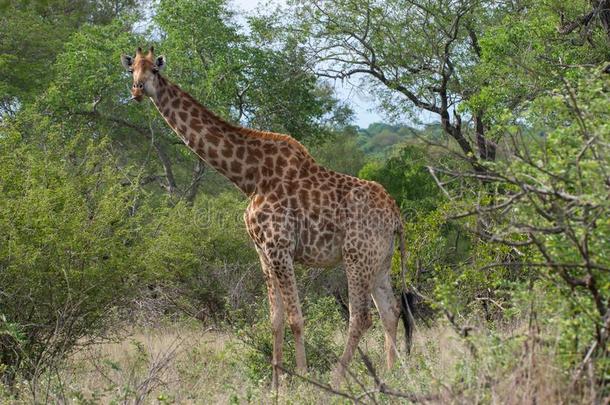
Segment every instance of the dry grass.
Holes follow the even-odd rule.
[[[201,399],[205,397],[205,403],[226,403],[233,396],[243,394],[236,390],[243,386],[239,370],[235,367],[234,344],[229,336],[223,333],[202,330],[177,325],[154,330],[147,329],[140,331],[117,343],[106,343],[79,353],[70,360],[70,366],[64,370],[63,377],[67,395],[86,401],[92,400],[102,403],[143,403],[160,402],[188,404],[193,403],[202,403]]]
[[[351,403],[348,399],[335,396],[296,377],[286,377],[278,393],[271,392],[267,383],[249,380],[244,370],[244,345],[229,333],[202,329],[192,325],[174,324],[168,326],[140,330],[117,342],[101,344],[81,351],[72,356],[61,369],[47,376],[47,380],[39,384],[35,397],[31,390],[24,390],[18,402],[25,403],[37,402],[90,404],[97,403],[136,404],[147,403],[208,404],[215,403]],[[553,362],[552,352],[518,329],[502,341],[491,343],[480,338],[476,343],[481,350],[474,359],[462,340],[449,326],[442,324],[430,329],[420,329],[416,335],[412,355],[390,371],[383,371],[382,334],[377,325],[360,346],[370,358],[380,378],[387,386],[427,403],[478,403],[513,404],[573,402],[566,390],[565,378]],[[361,360],[352,366],[352,378],[341,390],[368,403],[406,403],[406,399],[374,392],[376,383]],[[320,382],[327,383],[329,375],[317,375]]]

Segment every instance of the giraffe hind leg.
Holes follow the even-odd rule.
[[[370,310],[371,302],[370,298],[371,290],[371,278],[367,276],[366,271],[367,267],[365,264],[366,260],[363,256],[354,260],[346,259],[345,263],[348,282],[349,312],[349,321],[347,342],[344,350],[333,372],[333,378],[332,383],[334,387],[338,387],[345,377],[346,370],[358,346],[360,340],[364,333],[369,329],[372,324]]]
[[[378,277],[377,283],[372,292],[374,302],[379,312],[383,327],[385,340],[386,362],[388,369],[393,368],[397,353],[396,339],[397,329],[400,313],[400,308],[392,289],[388,268],[384,268]]]

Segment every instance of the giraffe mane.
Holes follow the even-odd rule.
[[[242,127],[231,124],[229,124],[242,133],[248,136],[259,139],[276,141],[277,142],[285,142],[293,146],[298,150],[302,152],[305,156],[305,157],[313,159],[306,147],[294,138],[289,135],[271,132]]]

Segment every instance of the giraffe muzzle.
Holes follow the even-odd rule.
[[[139,94],[132,94],[132,98],[131,96],[130,100],[134,100],[138,102],[141,102],[143,98],[143,96],[140,92]]]
[[[141,102],[143,98],[144,83],[140,82],[134,82],[132,86],[131,93],[132,95],[131,100],[136,100],[134,101]]]

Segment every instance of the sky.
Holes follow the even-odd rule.
[[[379,112],[375,111],[375,100],[366,94],[361,90],[350,84],[337,81],[333,83],[339,99],[348,103],[352,108],[354,112],[354,123],[360,127],[364,128],[368,127],[371,123],[384,121],[383,117]],[[266,4],[268,0],[231,0],[234,6],[245,15],[254,12],[257,7],[261,4]],[[275,0],[275,2],[283,3],[283,0]]]

